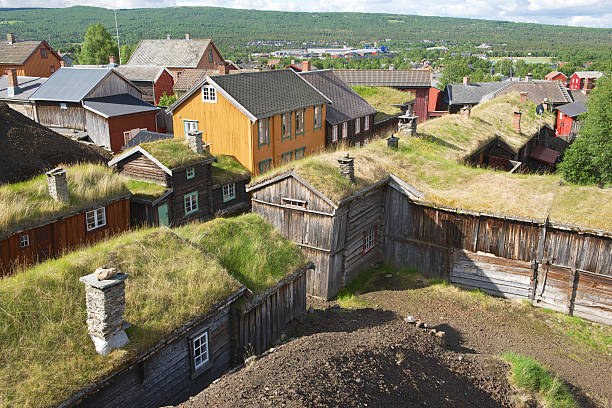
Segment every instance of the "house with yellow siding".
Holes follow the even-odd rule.
[[[207,76],[172,105],[169,109],[172,113],[175,136],[180,138],[191,132],[202,132],[203,141],[210,144],[211,153],[231,155],[254,174],[259,174],[290,161],[309,155],[325,146],[325,129],[326,105],[331,101],[293,71],[287,69],[226,75]]]

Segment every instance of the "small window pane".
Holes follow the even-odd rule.
[[[20,248],[24,248],[29,246],[30,245],[29,238],[29,234],[25,234],[20,236]]]
[[[223,200],[224,202],[229,201],[235,198],[236,197],[235,190],[235,183],[231,183],[233,184],[227,184],[222,187],[223,191]]]
[[[197,337],[193,340],[193,350],[194,368],[197,369],[201,367],[209,361],[209,351],[208,332],[206,332],[201,335]]]
[[[187,179],[191,179],[195,177],[195,168],[188,168],[186,172],[186,175]]]

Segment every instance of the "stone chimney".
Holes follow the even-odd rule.
[[[463,84],[465,85],[469,85],[470,83],[470,78],[469,76],[465,76],[464,78],[463,76]]]
[[[311,64],[310,60],[304,60],[306,61],[302,61],[302,72],[306,72],[311,71]]]
[[[460,114],[469,118],[471,115],[471,111],[472,107],[468,105],[463,107],[460,110]]]
[[[202,131],[190,131],[186,136],[187,141],[190,149],[197,154],[203,154]]]
[[[65,67],[66,65],[65,61],[64,60],[60,60],[60,67]]]
[[[528,92],[524,91],[521,91],[520,94],[520,100],[521,104],[525,105],[527,102],[527,100]]]
[[[18,84],[17,70],[14,68],[9,68],[5,71],[7,71],[8,83],[7,92],[7,96],[10,97],[14,96],[19,93],[20,93],[20,90]]]
[[[514,111],[513,122],[513,128],[517,133],[521,133],[521,126],[520,121],[521,123],[521,118],[522,112],[520,111]]]
[[[532,78],[532,73],[527,73],[525,77],[525,82],[531,82]]]
[[[69,194],[67,180],[66,176],[67,170],[58,167],[46,173],[48,185],[48,190],[51,197],[56,201],[65,203],[69,201]]]
[[[190,40],[190,35],[189,33],[185,33],[185,40],[188,41]]]
[[[171,35],[169,34],[167,34],[166,37],[167,40],[170,40],[171,39]]]
[[[7,42],[8,44],[12,44],[16,42],[16,37],[14,33],[7,33]]]
[[[123,320],[125,305],[125,281],[129,275],[121,273],[117,268],[111,268],[104,266],[97,269],[94,273],[82,277],[78,279],[85,284],[88,333],[94,344],[96,352],[102,355],[107,355],[115,349],[125,346],[129,341],[125,329],[131,325]]]
[[[349,153],[345,153],[341,158],[337,159],[340,173],[343,177],[347,178],[351,183],[355,183],[354,170],[354,158],[350,157]]]

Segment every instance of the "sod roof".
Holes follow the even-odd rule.
[[[542,220],[549,216],[551,221],[596,229],[612,231],[612,190],[588,186],[564,185],[558,175],[540,175],[514,174],[462,165],[463,158],[495,136],[500,116],[502,120],[502,137],[506,135],[508,142],[517,145],[523,140],[523,136],[510,136],[506,119],[520,103],[519,94],[509,94],[473,108],[471,118],[451,115],[436,119],[419,126],[420,137],[411,137],[400,135],[399,150],[387,149],[385,140],[378,140],[364,147],[346,150],[355,158],[356,183],[352,184],[339,174],[337,160],[345,151],[331,151],[290,163],[255,179],[252,186],[293,169],[299,176],[336,203],[392,174],[412,185],[425,194],[425,200],[436,204],[480,212]],[[528,113],[524,115],[524,132],[537,130],[537,125],[531,121]],[[530,106],[522,108],[526,112],[532,112]]]
[[[134,197],[152,201],[164,195],[168,190],[165,186],[159,184],[132,179],[123,176],[123,180],[126,186],[133,195]]]
[[[10,234],[14,231],[40,224],[44,221],[84,211],[90,208],[130,194],[120,176],[114,173],[107,166],[92,164],[81,164],[72,166],[64,166],[68,171],[67,176],[70,201],[66,203],[56,202],[48,194],[47,176],[43,174],[23,182],[0,186],[0,236]]]
[[[411,101],[415,99],[410,93],[387,87],[361,86],[350,86],[355,91],[373,107],[378,111],[373,118],[376,122],[401,113],[401,111],[399,107],[393,105],[403,104]]]
[[[250,172],[236,160],[233,156],[225,155],[215,155],[217,160],[212,166],[212,178],[213,184],[219,185],[220,184],[225,184],[234,181],[248,179],[250,178]]]
[[[208,160],[212,160],[213,156],[206,151],[202,154],[198,154],[191,150],[188,145],[186,139],[172,138],[174,139],[164,139],[146,143],[142,143],[139,147],[143,149],[151,155],[162,164],[170,170],[174,168],[182,167]],[[138,147],[129,150],[118,157],[122,157],[134,152]]]

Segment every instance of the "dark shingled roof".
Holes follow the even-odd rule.
[[[146,130],[140,130],[137,134],[132,137],[122,148],[121,150],[125,150],[139,145],[143,143],[147,143],[159,140],[166,139],[172,139],[174,135],[172,134],[154,132]]]
[[[570,117],[575,117],[583,113],[587,112],[587,108],[583,102],[573,102],[561,106],[557,108],[559,111],[566,115]]]
[[[482,98],[486,95],[499,90],[509,84],[506,82],[473,82],[467,85],[462,83],[454,84],[448,84],[445,89],[444,98],[447,103],[451,105],[474,104],[480,103]]]
[[[3,41],[0,44],[0,64],[23,65],[33,52],[41,45],[42,41],[21,41],[10,44]]]
[[[548,164],[554,164],[561,153],[555,150],[539,145],[535,145],[531,151],[529,157]]]
[[[588,96],[580,90],[575,90],[567,89],[568,92],[572,98],[573,103],[574,102],[581,102],[586,103],[588,100]]]
[[[402,88],[431,87],[431,74],[429,70],[334,70],[335,75],[349,85],[376,86],[382,86]]]
[[[158,110],[159,108],[147,102],[128,94],[121,94],[117,95],[87,99],[83,101],[83,106],[87,109],[99,114],[107,118],[128,115],[138,113],[154,111]]]
[[[364,99],[341,80],[330,70],[315,71],[303,72],[299,74],[320,92],[331,100],[332,104],[327,107],[326,120],[329,124],[333,125],[363,116],[376,114],[378,112]]]
[[[211,43],[211,39],[193,39],[189,40],[181,39],[153,39],[149,40],[141,40],[126,65],[156,65],[168,67],[173,67],[196,68],[209,44]]]

